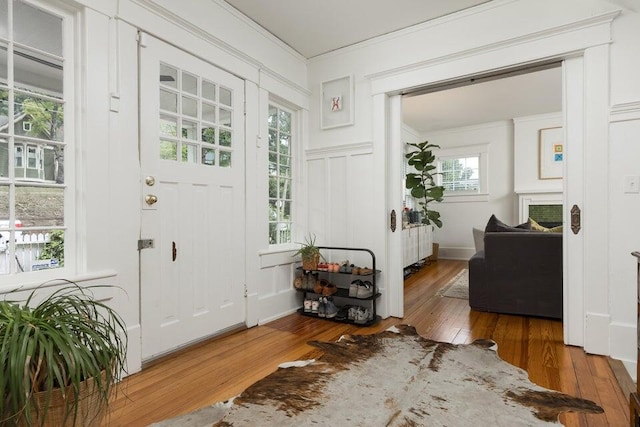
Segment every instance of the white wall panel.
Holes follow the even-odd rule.
[[[505,121],[423,134],[422,139],[446,149],[479,144],[488,144],[488,184],[489,192],[488,199],[477,201],[455,202],[451,199],[447,200],[447,191],[443,203],[432,203],[431,208],[440,212],[443,225],[440,229],[436,228],[433,235],[433,241],[440,244],[439,257],[446,258],[453,255],[448,253],[448,248],[458,248],[454,253],[459,254],[459,248],[474,248],[472,228],[484,229],[489,218],[493,214],[506,223],[514,226],[518,219],[517,210],[517,198],[513,190],[513,126],[511,122]]]
[[[562,113],[557,113],[514,118],[514,192],[519,193],[562,192],[562,179],[539,179],[539,130],[547,128],[562,127]]]

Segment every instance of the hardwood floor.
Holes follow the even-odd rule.
[[[414,325],[422,336],[436,340],[467,344],[478,338],[490,338],[497,342],[499,355],[503,359],[526,370],[531,380],[539,385],[594,401],[605,409],[605,414],[589,415],[566,413],[559,418],[566,426],[629,426],[628,397],[623,394],[605,357],[585,354],[582,349],[563,345],[561,321],[484,313],[471,311],[466,300],[437,296],[436,292],[468,264],[463,261],[438,260],[405,280],[405,317],[385,319],[374,327],[359,327],[293,314],[264,325],[248,329],[192,347],[169,357],[124,380],[120,394],[112,406],[107,426],[142,426],[233,397],[254,382],[274,371],[281,362],[318,356],[320,351],[306,344],[309,340],[336,340],[345,333],[368,334],[380,331],[400,322]]]

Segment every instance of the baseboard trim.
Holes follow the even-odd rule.
[[[608,357],[609,366],[612,370],[615,377],[622,391],[625,396],[629,396],[631,393],[636,392],[636,385],[630,375],[628,371],[622,361]]]

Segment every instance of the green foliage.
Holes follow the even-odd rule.
[[[64,267],[64,231],[60,230],[55,230],[50,233],[50,237],[49,242],[46,242],[43,249],[38,258],[40,260],[57,259],[60,267]]]
[[[296,253],[292,255],[294,257],[300,255],[302,259],[311,259],[317,254],[323,257],[320,253],[320,249],[315,245],[316,237],[317,236],[309,234],[305,239],[305,243],[298,243],[302,246]]]
[[[81,382],[93,377],[93,387],[90,391],[98,396],[101,405],[107,405],[113,389],[124,371],[127,345],[125,323],[117,313],[93,297],[91,290],[107,286],[82,287],[68,280],[65,285],[49,294],[38,304],[42,293],[50,290],[37,288],[31,292],[26,300],[21,302],[4,300],[0,302],[0,387],[2,394],[0,401],[0,425],[32,425],[34,418],[44,420],[49,409],[51,392],[57,388],[70,387],[74,392],[67,392],[65,411],[67,420],[76,420],[79,415],[77,409]],[[48,398],[36,405],[35,393],[44,392]]]
[[[441,148],[437,145],[428,143],[428,140],[420,143],[407,143],[417,149],[405,155],[409,165],[414,167],[417,172],[406,173],[406,188],[411,190],[410,193],[414,198],[418,199],[418,205],[423,216],[422,222],[426,224],[433,224],[440,228],[442,227],[442,223],[440,219],[440,213],[429,208],[429,203],[434,202],[442,202],[445,189],[441,186],[436,185],[435,178],[436,173],[435,156],[432,151],[433,148]]]

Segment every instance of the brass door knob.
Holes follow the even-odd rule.
[[[158,197],[155,195],[149,194],[145,196],[145,202],[150,206],[154,204],[158,201]]]

